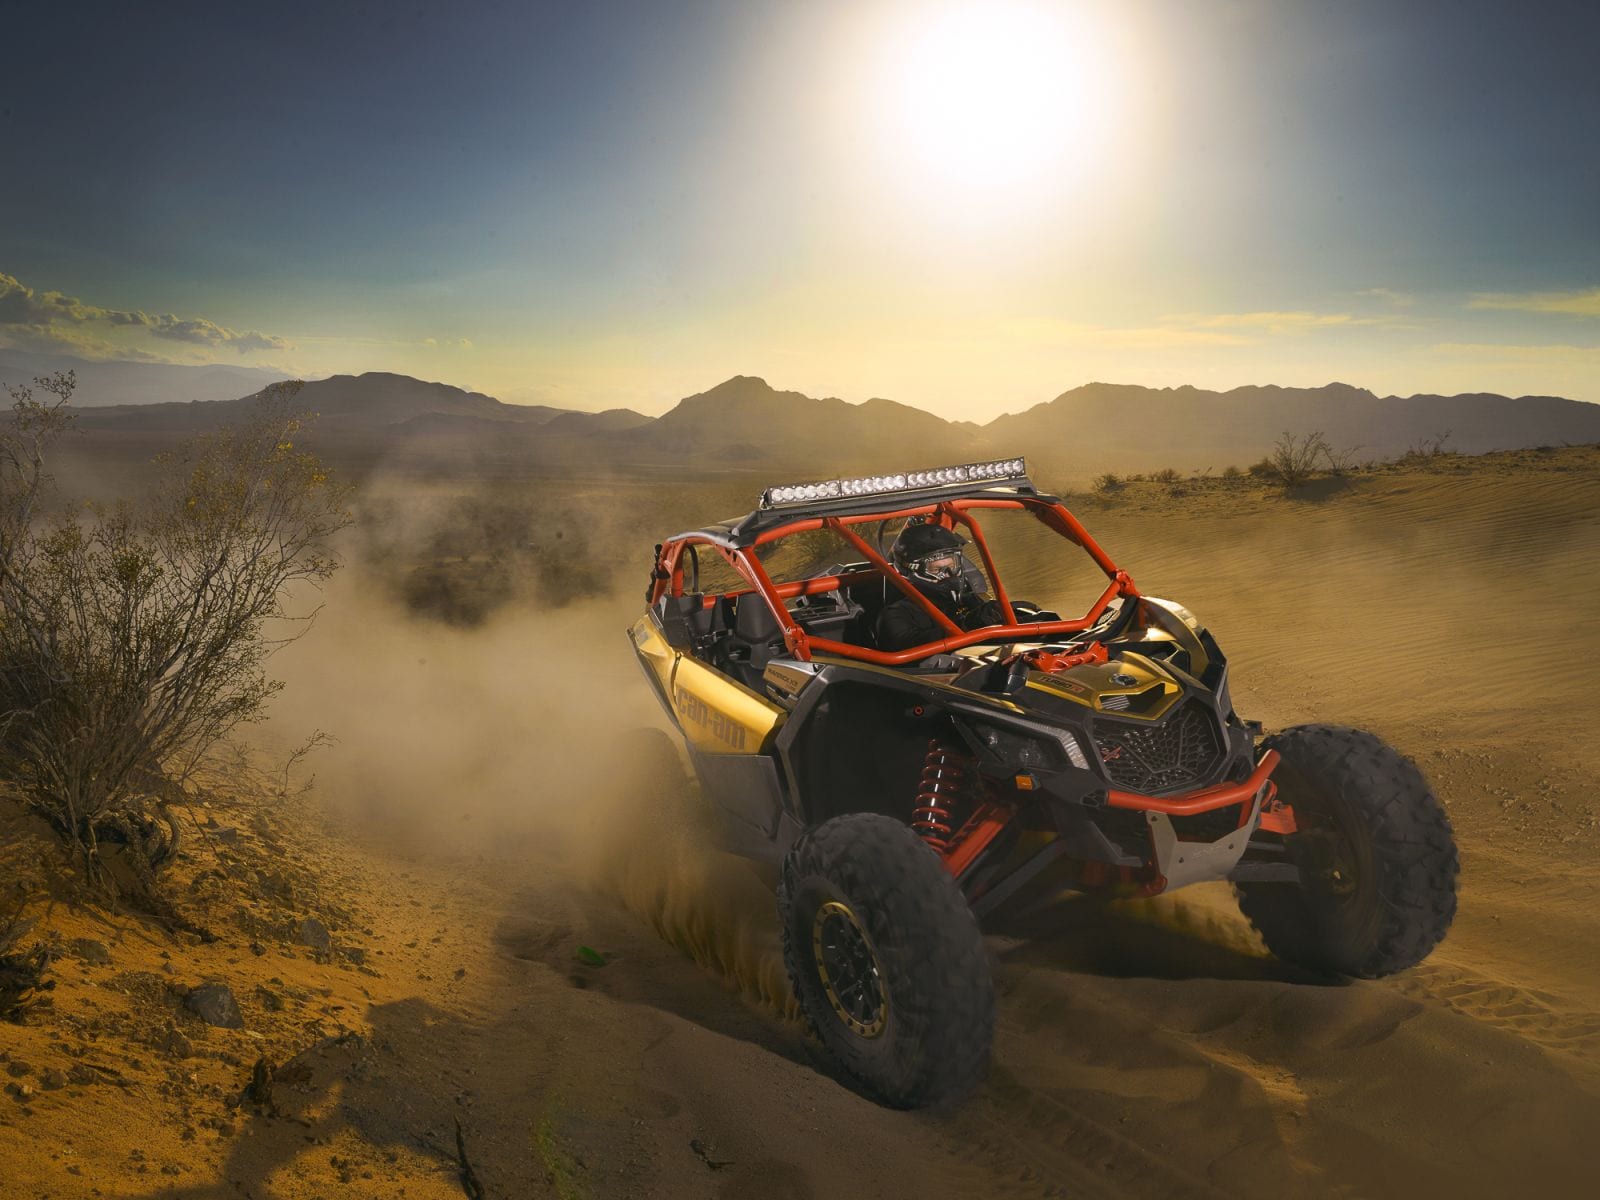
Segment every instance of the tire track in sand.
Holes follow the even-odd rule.
[[[986,1167],[985,1196],[1050,1200],[1144,1197],[1180,1200],[1221,1200],[1232,1195],[1126,1135],[1120,1133],[1065,1102],[1020,1082],[1008,1069],[997,1062],[981,1095],[953,1120],[967,1153],[980,1159]]]
[[[1446,962],[1428,961],[1386,983],[1408,998],[1443,1006],[1491,1028],[1512,1034],[1546,1051],[1563,1056],[1593,1081],[1600,1081],[1600,1013],[1584,1011],[1562,1011],[1558,999],[1508,982],[1491,979]]]

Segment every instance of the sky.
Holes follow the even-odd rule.
[[[1591,1],[1371,0],[698,0],[568,3],[67,4],[0,3],[0,345],[115,359],[266,366],[306,378],[387,369],[485,391],[510,401],[658,412],[735,374],[760,375],[777,387],[857,401],[881,395],[953,418],[986,420],[1091,381],[1199,387],[1347,382],[1384,394],[1480,391],[1600,399],[1600,6]]]

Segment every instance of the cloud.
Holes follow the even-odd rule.
[[[1264,337],[1297,335],[1322,329],[1380,325],[1399,326],[1397,319],[1384,317],[1360,317],[1347,313],[1320,313],[1308,311],[1260,311],[1218,314],[1192,313],[1166,315],[1157,324],[1137,326],[1106,326],[1041,317],[1015,319],[1005,323],[1004,333],[1020,341],[1088,344],[1101,349],[1147,350],[1204,347],[1241,347],[1259,345]]]
[[[448,337],[442,338],[428,337],[420,340],[420,344],[429,348],[464,349],[470,349],[474,346],[470,339],[463,337]]]
[[[1205,345],[1248,345],[1248,339],[1222,332],[1189,329],[1173,326],[1115,327],[1042,316],[1007,318],[995,328],[994,333],[1017,343],[1028,345],[1057,345],[1090,346],[1098,348],[1143,349]]]
[[[156,319],[152,331],[155,336],[170,340],[202,345],[219,345],[227,340],[227,331],[205,319],[183,320],[170,313]]]
[[[1468,308],[1600,317],[1600,287],[1580,291],[1528,293],[1476,293],[1469,301]]]
[[[0,273],[0,325],[48,325],[58,322],[77,324],[104,321],[119,325],[140,325],[148,323],[149,319],[144,313],[109,309],[90,305],[56,291],[38,292],[5,273]]]
[[[241,354],[262,351],[284,351],[293,347],[285,338],[256,331],[237,331],[204,318],[181,318],[173,314],[151,315],[139,310],[118,310],[87,304],[62,292],[38,292],[8,274],[0,273],[0,327],[21,327],[37,342],[53,342],[102,357],[110,354],[159,360],[159,356],[131,347],[116,346],[104,336],[96,337],[91,331],[97,327],[106,331],[146,331],[152,337],[216,349],[230,348]]]
[[[1358,317],[1348,313],[1320,313],[1308,311],[1257,311],[1253,312],[1192,316],[1176,319],[1203,328],[1232,328],[1259,329],[1271,334],[1282,334],[1334,327],[1368,326],[1386,323],[1382,317]]]
[[[159,338],[198,345],[233,348],[241,353],[254,351],[283,350],[291,348],[291,344],[283,338],[254,331],[237,332],[203,318],[182,319],[170,314],[146,319],[152,335]]]

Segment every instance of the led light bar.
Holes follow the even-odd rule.
[[[916,490],[949,485],[1020,478],[1026,475],[1025,459],[1018,458],[952,466],[923,471],[830,480],[814,483],[769,488],[762,494],[762,508],[824,500]]]

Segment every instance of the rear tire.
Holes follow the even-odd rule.
[[[1375,979],[1419,964],[1443,938],[1455,914],[1458,855],[1449,819],[1417,766],[1371,733],[1337,726],[1311,725],[1290,728],[1263,741],[1283,757],[1273,776],[1281,800],[1293,808],[1299,832],[1285,836],[1285,846],[1302,873],[1299,884],[1243,882],[1236,885],[1240,907],[1276,957],[1318,971]]]
[[[879,814],[853,814],[835,818],[809,831],[793,847],[784,864],[778,899],[786,968],[800,1006],[819,1039],[862,1090],[886,1105],[903,1109],[953,1103],[969,1095],[983,1079],[989,1061],[995,1018],[993,979],[976,919],[940,859],[904,824]]]

